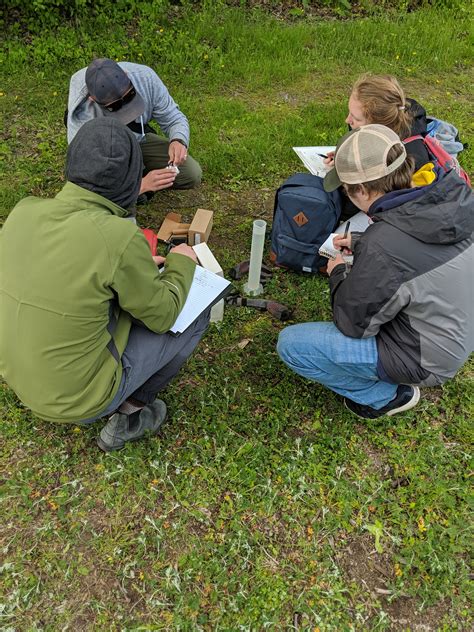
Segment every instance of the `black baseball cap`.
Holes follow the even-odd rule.
[[[136,91],[130,79],[124,70],[113,60],[106,58],[100,58],[92,61],[86,71],[85,79],[87,88],[90,95],[98,105],[102,108],[104,115],[113,117],[125,124],[132,122],[144,112],[145,106],[143,99]]]

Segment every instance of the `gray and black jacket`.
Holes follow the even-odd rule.
[[[344,265],[338,265],[331,274],[330,281],[334,322],[345,335],[356,338],[376,336],[379,357],[378,376],[385,381],[433,386],[441,383],[453,376],[466,361],[474,346],[474,255],[473,240],[474,218],[474,196],[468,186],[461,181],[455,171],[440,173],[431,185],[389,193],[378,199],[368,211],[374,222],[354,243],[354,265],[349,273]]]

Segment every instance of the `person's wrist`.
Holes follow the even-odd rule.
[[[170,143],[175,142],[177,142],[184,146],[187,150],[187,145],[184,140],[177,138],[173,138],[175,139],[170,140]]]

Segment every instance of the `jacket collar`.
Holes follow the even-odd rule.
[[[100,209],[111,213],[116,216],[124,218],[130,215],[129,211],[119,206],[113,202],[93,192],[87,190],[73,183],[68,181],[60,192],[55,197],[77,208],[78,203],[82,203],[86,207]]]

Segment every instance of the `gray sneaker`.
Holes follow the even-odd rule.
[[[103,428],[97,438],[97,444],[103,451],[108,452],[118,450],[123,448],[126,442],[139,440],[148,436],[153,436],[157,434],[167,415],[167,410],[166,405],[161,399],[156,399],[153,403],[130,415],[126,415],[122,413],[115,413],[109,420]]]

